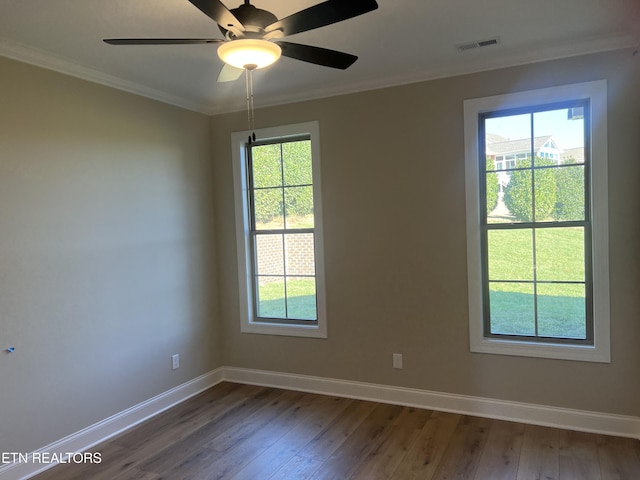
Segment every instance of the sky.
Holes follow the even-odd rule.
[[[559,146],[564,149],[584,146],[584,119],[568,119],[567,108],[561,109],[533,113],[533,119],[534,137],[550,135],[554,135]],[[522,114],[487,119],[485,124],[486,132],[507,137],[512,140],[529,138],[531,134],[531,114]]]

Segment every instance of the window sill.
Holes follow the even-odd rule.
[[[321,328],[318,324],[310,325],[298,325],[282,324],[270,322],[248,322],[241,325],[241,333],[288,336],[296,337],[327,338],[326,328]]]
[[[544,343],[521,341],[493,339],[483,338],[472,341],[470,351],[476,353],[482,353],[555,359],[607,363],[611,362],[609,350],[601,347],[595,346]]]

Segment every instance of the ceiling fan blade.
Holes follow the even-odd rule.
[[[231,27],[243,33],[245,30],[242,24],[228,8],[219,0],[188,0],[196,7],[212,19],[222,27],[228,30]]]
[[[103,39],[104,42],[111,45],[163,45],[186,44],[196,44],[219,43],[223,42],[225,40],[217,39],[195,39],[173,38],[168,38],[164,39],[158,38],[127,38],[123,39]]]
[[[325,26],[345,20],[374,10],[378,8],[378,3],[374,0],[329,0],[303,10],[282,19],[266,27],[265,30],[267,33],[278,29],[282,30],[285,36],[291,35]]]
[[[352,65],[358,58],[357,56],[333,50],[317,47],[282,41],[276,42],[282,48],[282,55],[291,58],[314,64],[340,69],[345,69]]]
[[[225,63],[222,68],[217,78],[217,82],[221,83],[224,82],[228,82],[237,80],[242,74],[244,71],[244,69],[237,68]]]

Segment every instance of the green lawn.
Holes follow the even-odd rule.
[[[269,282],[259,287],[259,298],[258,305],[260,317],[271,318],[287,318],[287,313],[289,318],[304,320],[317,320],[315,288],[315,278],[297,278],[295,279],[288,279],[286,292],[287,294],[287,300],[285,300],[285,293],[284,282]]]
[[[492,333],[527,335],[536,335],[536,310],[537,312],[538,335],[571,338],[584,338],[586,334],[585,327],[585,284],[569,282],[584,282],[585,277],[583,239],[585,234],[581,227],[536,230],[535,253],[532,230],[490,230],[488,236],[491,325]],[[533,284],[526,282],[534,280],[534,252],[536,277],[538,281],[536,297]],[[545,281],[562,282],[568,283],[541,283]]]

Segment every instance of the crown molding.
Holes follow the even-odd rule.
[[[262,96],[256,108],[268,107],[361,92],[498,69],[626,48],[640,48],[640,34],[619,33],[612,35],[596,37],[577,42],[541,46],[525,51],[519,50],[507,50],[504,44],[491,48],[500,48],[505,53],[498,57],[488,58],[475,50],[460,53],[461,61],[456,64],[425,69],[407,74],[367,80],[328,88],[324,87],[280,95]],[[197,112],[209,115],[218,115],[240,111],[246,108],[245,104],[232,99],[232,103],[210,102],[203,103],[136,83],[78,63],[70,59],[55,55],[49,52],[5,38],[0,38],[0,55],[5,57],[148,98]]]
[[[130,81],[121,78],[81,64],[67,58],[55,55],[49,52],[5,38],[0,38],[0,55],[18,61],[109,87],[190,110],[209,115],[213,112],[205,106],[190,99],[175,95]]]
[[[475,50],[459,53],[466,59],[458,64],[439,67],[429,68],[412,73],[379,79],[372,79],[335,88],[328,88],[310,89],[303,92],[263,98],[261,102],[256,104],[256,108],[261,108],[368,91],[482,72],[579,56],[629,48],[640,48],[640,35],[620,34],[594,38],[580,42],[573,42],[541,47],[523,52],[517,50],[507,51],[499,57],[491,58],[475,55],[482,52]],[[240,111],[242,107],[226,109],[222,105],[217,108],[211,105],[211,112],[215,115]],[[494,47],[505,49],[504,44]]]

